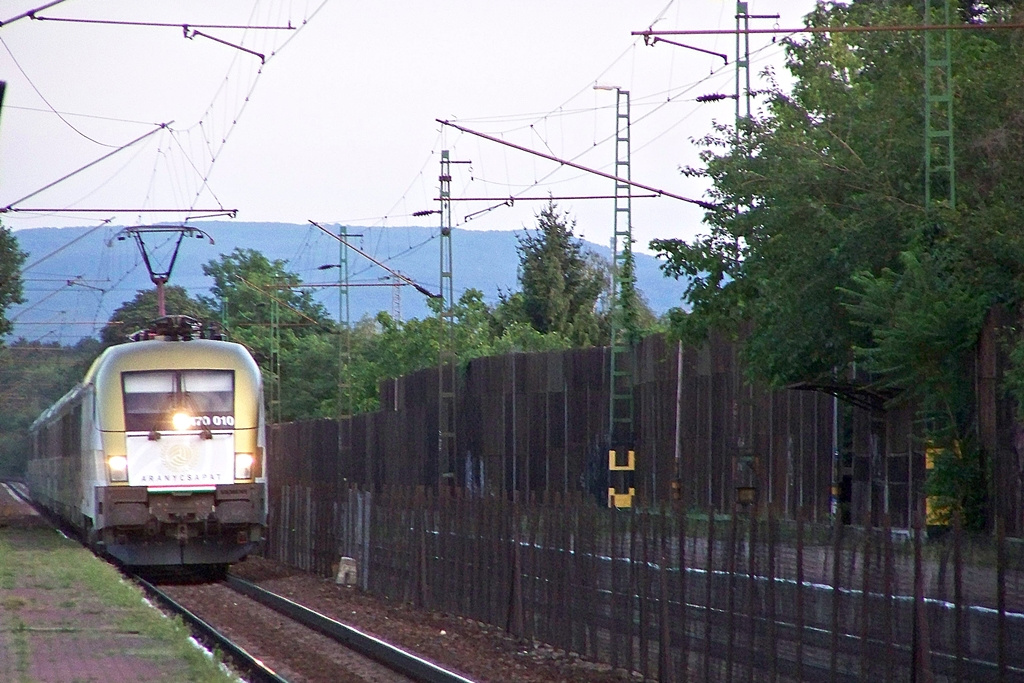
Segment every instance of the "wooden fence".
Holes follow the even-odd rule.
[[[815,521],[830,518],[835,475],[834,398],[818,392],[789,390],[771,391],[746,381],[733,344],[717,337],[701,348],[681,348],[657,334],[638,343],[629,361],[634,364],[635,434],[637,468],[632,481],[640,499],[657,503],[673,499],[672,481],[680,481],[685,499],[700,507],[731,510],[738,486],[752,486],[757,492],[759,507],[774,506],[784,517],[804,508]],[[516,354],[475,359],[459,372],[456,417],[456,485],[481,493],[527,499],[532,495],[585,492],[596,500],[607,500],[608,348],[593,348],[542,353]],[[273,487],[300,483],[339,491],[354,482],[375,491],[394,485],[436,485],[438,478],[437,368],[382,382],[380,410],[343,421],[318,420],[272,426],[268,470]]]
[[[372,504],[354,488],[342,502],[349,509],[360,509],[368,522],[317,540],[315,529],[338,501],[317,500],[310,490],[297,487],[287,493],[288,512],[275,508],[273,516],[297,521],[286,543],[271,541],[271,556],[325,573],[331,561],[330,543],[347,543],[346,534],[359,534],[359,542],[348,547],[360,554],[360,583],[371,593],[503,627],[513,634],[659,681],[925,681],[1024,680],[1024,651],[1014,646],[1024,640],[1024,550],[1013,541],[970,538],[955,527],[943,539],[924,542],[922,533],[815,524],[800,514],[794,522],[756,516],[750,511],[729,516],[687,513],[667,505],[627,512],[602,509],[578,494],[514,503],[500,497],[443,494],[440,498],[423,489],[387,488],[375,495]]]

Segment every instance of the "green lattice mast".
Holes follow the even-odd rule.
[[[440,325],[438,379],[438,485],[454,484],[454,468],[456,449],[455,405],[456,395],[456,355],[454,345],[454,294],[453,279],[451,203],[451,162],[448,150],[442,150],[439,181],[440,203],[440,300],[439,319]]]
[[[951,43],[951,30],[926,30],[932,22],[932,15],[941,12],[942,22],[946,26],[950,25],[951,13],[951,0],[926,0],[924,16],[925,66],[925,207],[930,213],[936,204],[946,203],[951,210],[956,207],[955,165],[953,131],[954,127]]]
[[[608,507],[631,507],[635,492],[631,473],[635,470],[633,377],[632,356],[635,328],[635,276],[632,251],[630,163],[630,105],[629,92],[616,87],[615,182],[613,248],[613,278],[610,355],[609,450],[609,474]]]

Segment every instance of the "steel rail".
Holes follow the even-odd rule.
[[[386,666],[392,670],[422,683],[472,683],[471,680],[362,632],[249,582],[230,575],[225,582],[230,588],[308,627],[319,632],[353,650]]]
[[[229,655],[234,662],[251,676],[251,680],[263,683],[288,683],[288,681],[280,676],[260,660],[252,655],[152,584],[136,575],[130,577],[166,608],[179,615],[204,639],[213,643]]]
[[[14,497],[31,506],[35,509],[35,504],[24,489],[25,483],[14,481],[4,478],[6,479],[0,480],[0,485],[10,493]]]

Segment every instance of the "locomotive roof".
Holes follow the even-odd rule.
[[[84,378],[83,383],[93,382],[98,375],[110,372],[157,369],[248,369],[258,373],[258,369],[251,355],[242,345],[232,342],[214,340],[194,339],[186,342],[178,341],[148,340],[118,345],[108,348],[97,358]]]
[[[260,370],[246,347],[233,342],[205,339],[192,339],[188,341],[166,341],[162,339],[151,339],[112,346],[103,351],[90,367],[82,381],[42,413],[31,425],[30,432],[60,413],[64,406],[71,402],[88,386],[96,383],[98,379],[117,376],[126,371],[205,369],[231,369],[248,374],[257,386],[261,381]]]

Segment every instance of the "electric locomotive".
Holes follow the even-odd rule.
[[[225,341],[221,335],[186,316],[165,316],[131,338],[131,342],[107,348],[92,365],[82,382],[40,415],[31,427],[33,452],[28,469],[29,490],[37,501],[77,529],[95,549],[129,566],[176,565],[225,566],[243,558],[261,544],[266,527],[265,429],[262,381],[258,366],[244,346]]]

